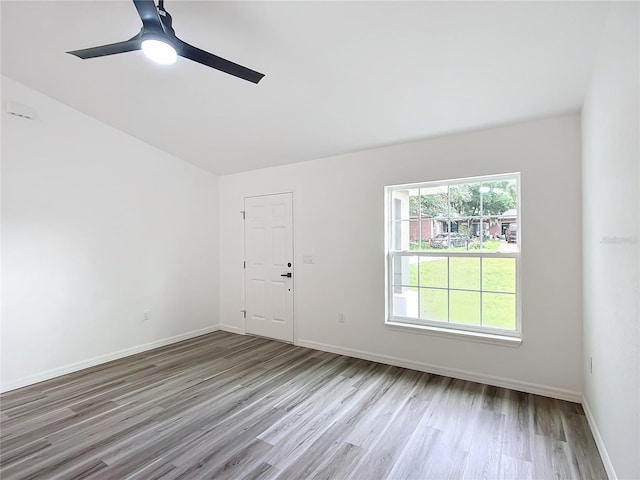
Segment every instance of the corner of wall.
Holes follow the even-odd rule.
[[[582,404],[587,420],[605,468],[609,480],[617,480],[618,478],[610,458],[603,439],[587,400],[584,395],[582,398]]]

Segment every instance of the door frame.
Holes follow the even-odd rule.
[[[241,270],[241,283],[240,287],[242,304],[240,310],[241,314],[244,313],[241,317],[242,334],[247,336],[246,323],[247,300],[246,289],[246,271],[244,264],[246,259],[245,210],[245,200],[249,198],[261,197],[284,194],[291,194],[292,214],[291,222],[292,240],[292,247],[293,299],[292,318],[293,328],[293,345],[298,345],[298,325],[297,321],[298,317],[297,298],[297,276],[296,241],[295,228],[297,212],[295,199],[296,195],[293,189],[288,190],[265,192],[257,194],[247,194],[242,196],[240,200],[240,220],[241,227],[240,231],[242,251],[239,266]],[[276,342],[281,340],[273,339]]]

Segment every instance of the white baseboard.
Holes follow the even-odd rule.
[[[213,332],[220,330],[220,326],[216,325],[184,333],[171,337],[159,340],[99,356],[90,359],[56,368],[8,382],[2,385],[0,392],[4,393],[8,391],[17,389],[67,374],[139,353]]]
[[[234,326],[220,324],[219,327],[220,330],[232,333],[244,335],[245,333],[242,328]]]
[[[582,399],[582,403],[588,423],[594,438],[597,447],[604,465],[606,473],[607,473],[609,480],[616,480],[618,479],[612,463],[607,451],[604,441],[599,431],[597,424],[587,401],[583,395]]]
[[[391,365],[464,380],[472,381],[489,385],[507,388],[514,390],[565,400],[581,404],[582,397],[579,392],[505,378],[467,371],[449,368],[436,365],[413,361],[391,356],[377,354],[370,352],[343,348],[332,345],[299,339],[295,345],[309,348]]]

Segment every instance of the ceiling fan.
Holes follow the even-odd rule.
[[[163,0],[159,0],[158,7],[153,0],[132,0],[143,24],[139,33],[128,40],[101,46],[66,52],[83,59],[92,58],[128,52],[142,49],[147,56],[158,63],[169,64],[176,62],[177,55],[240,78],[257,84],[265,75],[210,53],[188,44],[177,37],[172,26],[172,16],[164,9]]]

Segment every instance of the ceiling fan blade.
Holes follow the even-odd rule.
[[[188,44],[177,38],[173,42],[177,52],[180,56],[221,71],[256,84],[264,77],[264,74],[255,71],[215,55]]]
[[[132,0],[142,21],[144,30],[151,33],[164,34],[164,29],[154,0]]]
[[[129,40],[106,45],[72,51],[65,52],[74,55],[82,59],[86,59],[128,52],[138,50],[140,49],[140,40],[136,37]]]

